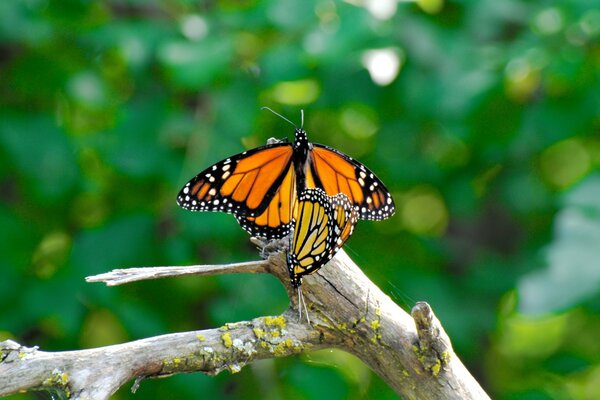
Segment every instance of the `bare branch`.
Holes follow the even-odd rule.
[[[49,353],[21,347],[12,342],[0,343],[0,395],[38,388],[52,387],[68,391],[73,398],[105,399],[119,387],[131,379],[194,371],[214,374],[226,369],[234,373],[251,361],[262,358],[286,356],[322,348],[339,348],[356,355],[386,381],[398,394],[407,399],[490,399],[468,372],[452,349],[450,340],[427,303],[418,303],[409,316],[363,274],[344,252],[340,251],[334,259],[315,274],[304,278],[303,291],[310,315],[311,324],[297,323],[297,298],[290,286],[283,255],[272,255],[267,261],[245,263],[222,266],[164,267],[115,271],[91,278],[112,285],[138,280],[190,274],[217,274],[239,272],[268,272],[274,275],[286,286],[292,303],[289,309],[278,317],[266,317],[209,330],[166,335],[102,348],[71,352]]]
[[[269,272],[269,262],[265,260],[240,263],[220,265],[169,266],[147,267],[142,267],[123,269],[116,269],[107,273],[86,277],[86,282],[104,282],[109,286],[115,286],[137,281],[189,275],[217,275],[239,273],[264,273]]]

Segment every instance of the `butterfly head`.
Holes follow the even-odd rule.
[[[297,264],[292,261],[292,255],[288,253],[288,270],[290,278],[290,282],[293,288],[296,289],[301,286],[302,282],[302,276],[299,274],[295,272],[295,264]]]
[[[292,287],[296,289],[301,286],[302,282],[302,277],[300,276],[294,275],[292,276],[291,276],[290,280]]]
[[[301,286],[302,282],[302,269],[299,268],[299,263],[297,257],[290,250],[287,255],[287,266],[291,284],[294,289],[296,289]],[[293,233],[290,237],[290,240],[292,240]]]
[[[295,138],[294,143],[293,145],[294,149],[308,148],[308,144],[309,144],[306,131],[304,129],[300,128],[296,128],[295,131]]]

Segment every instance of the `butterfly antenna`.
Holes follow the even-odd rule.
[[[297,126],[291,121],[282,115],[270,108],[265,106],[261,107],[261,110],[267,110],[278,116],[292,125],[297,129]]]
[[[301,125],[300,129],[303,129],[304,121],[304,110],[302,109],[300,110],[301,114]]]

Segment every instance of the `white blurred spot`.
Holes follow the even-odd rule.
[[[327,48],[327,40],[326,35],[322,30],[317,30],[308,34],[303,42],[303,46],[306,52],[314,55],[321,54],[325,52]]]
[[[539,13],[535,19],[535,24],[540,33],[547,35],[550,35],[558,32],[562,29],[563,25],[563,17],[559,10],[555,8],[548,8]]]
[[[403,53],[399,49],[389,48],[384,49],[378,49],[365,51],[362,56],[362,61],[363,65],[368,71],[372,79],[377,85],[384,86],[390,84],[398,75],[403,59]]]
[[[86,72],[82,72],[72,76],[66,85],[67,92],[72,98],[81,103],[90,106],[101,106],[106,100],[106,92],[104,83],[98,75],[92,72],[88,71]]]
[[[374,17],[381,20],[387,20],[391,18],[395,15],[397,8],[397,0],[365,0],[364,6],[371,14]]]
[[[198,15],[192,15],[187,15],[181,20],[180,27],[182,33],[187,39],[192,40],[197,40],[201,39],[207,35],[208,31],[208,25],[205,20],[205,19]]]

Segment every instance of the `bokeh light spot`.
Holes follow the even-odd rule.
[[[272,90],[272,96],[274,100],[280,103],[290,105],[302,105],[314,102],[319,97],[319,87],[317,82],[311,79],[305,79],[307,80],[291,81],[278,83]]]
[[[366,0],[364,4],[368,12],[374,17],[380,20],[387,20],[393,17],[397,10],[397,0]]]
[[[101,78],[96,74],[92,72],[82,72],[72,77],[67,84],[67,92],[72,99],[76,102],[87,107],[98,108],[105,104],[108,96],[105,85]]]
[[[183,17],[180,23],[180,28],[183,35],[187,38],[191,40],[198,40],[204,38],[208,32],[208,25],[205,19],[198,15],[193,14],[191,15],[187,15]]]
[[[571,186],[588,173],[591,167],[591,157],[585,146],[578,139],[567,139],[551,146],[544,151],[540,157],[540,169],[543,179],[551,185],[559,189],[562,189]]]
[[[434,14],[439,13],[442,9],[444,4],[443,0],[416,0],[417,5],[424,11],[429,14]]]
[[[556,8],[547,8],[539,13],[534,20],[534,29],[539,33],[543,35],[550,35],[558,32],[562,29],[564,24],[562,15],[560,11]]]
[[[362,60],[363,65],[368,71],[372,79],[377,85],[384,86],[388,85],[397,77],[404,59],[404,54],[399,49],[393,48],[386,48],[382,49],[375,49],[366,51],[363,53]]]
[[[500,348],[503,353],[513,355],[518,355],[526,357],[542,357],[551,353],[561,344],[568,325],[568,314],[542,317],[528,317],[520,315],[515,315],[509,318],[505,323],[501,339]]]
[[[510,61],[506,68],[505,88],[508,96],[517,101],[525,101],[533,95],[539,86],[540,82],[540,74],[538,69],[533,67],[526,59],[519,58]]]
[[[57,232],[52,232],[44,237],[33,254],[32,261],[34,273],[40,278],[46,279],[51,278],[64,263],[70,250],[71,240],[70,236],[64,232],[59,231]]]
[[[401,208],[401,218],[403,226],[409,231],[415,234],[422,235],[438,236],[444,233],[448,223],[448,212],[444,201],[439,194],[434,189],[427,187],[417,187],[409,192],[406,196]]]

